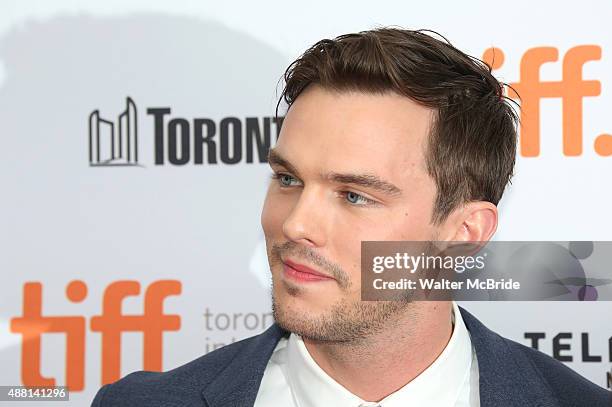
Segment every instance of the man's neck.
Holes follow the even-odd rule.
[[[379,401],[411,381],[432,364],[445,348],[452,334],[452,303],[440,302],[420,302],[409,309],[409,312],[388,323],[385,329],[357,343],[333,343],[303,338],[307,350],[316,363],[332,378],[352,393],[367,401]]]

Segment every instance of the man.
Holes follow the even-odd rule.
[[[273,283],[273,307],[275,324],[262,334],[225,347],[166,373],[138,372],[100,390],[93,403],[97,406],[303,406],[596,406],[609,405],[610,394],[544,354],[498,336],[453,302],[360,301],[360,241],[488,241],[497,229],[497,205],[513,172],[516,150],[516,115],[502,93],[504,89],[484,64],[424,32],[386,28],[346,35],[316,43],[287,69],[282,99],[289,105],[278,142],[268,155],[273,174],[261,218]]]

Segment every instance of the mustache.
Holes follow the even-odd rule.
[[[348,288],[351,284],[348,274],[338,265],[329,261],[311,249],[291,241],[288,241],[280,244],[276,243],[271,245],[271,252],[274,262],[280,263],[282,257],[286,257],[288,256],[297,259],[303,259],[320,269],[325,271],[338,282],[341,288]]]

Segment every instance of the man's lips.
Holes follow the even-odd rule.
[[[285,276],[295,280],[303,282],[312,281],[327,281],[334,280],[333,278],[306,266],[289,260],[283,260],[283,264],[284,272]]]

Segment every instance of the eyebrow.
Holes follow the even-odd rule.
[[[326,179],[332,182],[346,184],[351,184],[360,186],[384,193],[391,196],[399,196],[402,192],[400,188],[389,182],[382,179],[375,175],[369,174],[353,174],[332,172],[327,174],[322,174],[322,178]],[[269,148],[268,161],[270,165],[282,166],[297,176],[301,178],[298,169],[278,152],[271,148]]]
[[[298,170],[286,159],[279,153],[270,147],[268,155],[268,163],[271,165],[275,165],[284,167],[291,172],[297,176],[301,178]]]

